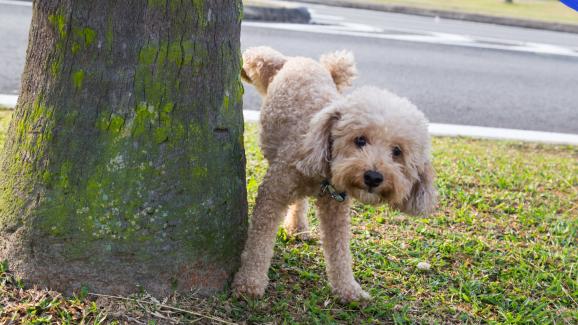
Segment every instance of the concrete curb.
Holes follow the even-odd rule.
[[[470,13],[456,12],[444,10],[428,9],[396,5],[363,3],[346,0],[287,0],[298,2],[359,9],[363,9],[414,15],[469,21],[527,28],[572,33],[578,33],[578,25],[561,23],[555,23],[524,19],[504,17]]]
[[[243,19],[250,21],[267,21],[274,22],[293,23],[306,24],[310,22],[311,16],[307,8],[303,7],[297,7],[269,6],[265,5],[261,6],[248,4],[244,6],[244,12]]]

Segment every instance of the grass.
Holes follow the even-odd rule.
[[[362,0],[367,2],[418,7],[420,8],[446,10],[453,11],[482,14],[515,18],[527,19],[561,23],[578,24],[578,13],[563,4],[557,0],[514,0],[514,4],[509,4],[502,0],[409,0],[405,1],[399,0]]]
[[[7,262],[0,263],[0,324],[58,324],[103,324],[106,320],[107,316],[106,312],[95,303],[87,299],[85,294],[76,297],[66,298],[54,291],[35,289],[25,289],[20,281],[14,278],[9,271]]]
[[[11,114],[11,111],[5,110],[3,110],[0,106],[0,149],[2,146],[4,141],[5,135],[7,131],[10,118]]]
[[[127,298],[101,297],[94,303],[81,297],[66,299],[53,292],[47,303],[88,315],[85,322],[99,321],[106,313],[108,322],[170,323],[174,321],[209,323],[216,322],[198,315],[208,315],[233,322],[260,323],[472,323],[495,322],[500,323],[575,324],[578,320],[578,147],[541,145],[453,138],[434,138],[434,166],[438,174],[437,184],[441,200],[437,213],[429,218],[412,218],[386,208],[374,208],[357,204],[352,210],[354,267],[356,277],[374,298],[368,303],[341,305],[331,295],[324,272],[324,263],[318,239],[302,242],[287,237],[282,230],[278,234],[274,260],[269,273],[271,283],[263,299],[243,301],[232,298],[225,292],[207,300],[191,295],[178,295],[161,302],[143,294]],[[37,298],[43,291],[33,289],[28,297],[0,303],[0,323],[11,317],[11,309],[26,311],[27,321],[39,323],[51,315],[54,322],[64,322],[64,317],[46,307],[47,301]],[[257,144],[257,127],[250,123],[246,129],[247,173],[250,206],[254,203],[256,190],[266,168]],[[0,297],[17,297],[18,283],[7,271],[0,275]],[[416,267],[419,262],[429,262],[431,270],[422,272]],[[5,124],[7,113],[0,112],[0,132]],[[317,221],[310,211],[313,226],[317,228]]]

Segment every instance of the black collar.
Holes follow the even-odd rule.
[[[348,195],[344,192],[339,193],[335,188],[330,182],[329,179],[331,174],[330,170],[332,168],[328,166],[327,174],[329,175],[329,178],[324,179],[321,184],[321,196],[328,194],[332,198],[338,202],[344,202]],[[328,152],[327,163],[331,164],[333,153],[332,155],[333,149],[333,139],[329,136],[328,143]]]
[[[346,200],[347,196],[348,195],[344,192],[339,193],[331,183],[326,179],[322,181],[321,186],[321,195],[328,193],[330,196],[332,198],[338,202],[342,202]]]

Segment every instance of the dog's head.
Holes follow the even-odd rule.
[[[344,191],[365,204],[381,204],[386,203],[405,212],[415,215],[426,215],[432,211],[436,201],[436,193],[433,182],[434,174],[430,158],[430,141],[426,119],[423,114],[405,98],[401,98],[387,91],[368,87],[364,87],[318,112],[311,121],[310,128],[304,139],[300,160],[296,167],[304,174],[311,177],[321,176],[328,177],[338,191]]]

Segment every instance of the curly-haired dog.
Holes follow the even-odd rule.
[[[349,205],[351,197],[368,204],[387,204],[411,214],[424,215],[432,210],[436,199],[436,192],[433,185],[433,171],[430,161],[430,140],[425,116],[410,102],[387,91],[369,87],[360,88],[349,95],[342,95],[340,91],[350,85],[356,74],[353,56],[348,52],[339,52],[322,56],[320,62],[301,57],[287,57],[269,47],[256,47],[244,51],[242,77],[259,91],[264,100],[261,112],[261,149],[270,166],[259,189],[240,268],[232,284],[237,295],[262,296],[268,283],[268,273],[277,229],[284,216],[286,230],[293,235],[307,233],[307,196],[317,197],[317,215],[319,219],[328,277],[334,293],[344,301],[370,298],[354,279],[349,243],[350,235]]]

